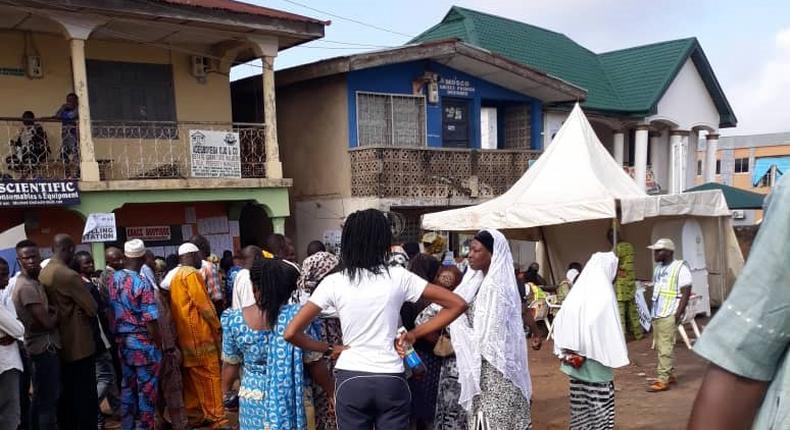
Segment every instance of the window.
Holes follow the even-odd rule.
[[[358,146],[396,146],[415,147],[426,146],[425,97],[421,96],[357,92],[357,135]]]
[[[737,158],[739,159],[735,159],[734,170],[735,173],[748,173],[749,171],[749,158]]]
[[[174,137],[176,116],[173,85],[172,66],[168,64],[149,64],[92,60],[86,60],[92,120],[96,121],[93,127],[95,136],[100,138],[105,137],[145,138]]]
[[[697,160],[697,176],[701,176],[703,173],[703,161],[701,160]]]
[[[528,105],[520,106],[510,107],[505,110],[504,127],[504,149],[531,149],[531,110]]]
[[[721,173],[721,161],[722,160],[718,159],[716,161],[715,173],[718,175],[722,174]]]

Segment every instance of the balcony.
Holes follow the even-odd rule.
[[[362,147],[350,150],[352,170],[352,195],[356,197],[373,196],[384,198],[490,198],[503,193],[521,177],[528,167],[530,160],[536,160],[541,152],[529,150],[478,150],[431,148]]]
[[[240,158],[240,174],[242,178],[266,178],[264,145],[265,125],[255,123],[185,122],[140,122],[128,123],[92,121],[92,130],[95,155],[102,181],[157,179],[175,179],[223,177],[220,169],[206,168],[206,162],[201,170],[191,152],[190,132],[212,132],[231,133],[227,145],[236,147]],[[5,179],[80,179],[79,133],[75,126],[62,125],[59,121],[45,120],[36,120],[34,125],[25,125],[20,118],[0,118],[0,175]]]

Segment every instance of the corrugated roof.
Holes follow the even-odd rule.
[[[502,55],[515,61],[532,66],[573,83],[587,90],[588,96],[583,106],[588,109],[630,115],[648,115],[653,113],[659,100],[688,57],[692,57],[720,113],[722,127],[736,125],[735,117],[696,39],[692,38],[659,43],[599,54],[592,52],[563,34],[506,18],[454,6],[440,23],[427,30],[408,43],[416,43],[453,37]]]
[[[198,8],[220,10],[239,13],[300,22],[316,23],[326,25],[328,22],[292,13],[232,0],[155,0],[165,3]]]

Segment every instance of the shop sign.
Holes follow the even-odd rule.
[[[241,178],[240,147],[239,133],[235,132],[198,130],[189,130],[191,162],[191,176],[209,178]]]
[[[27,207],[50,206],[71,206],[80,204],[80,199],[77,181],[67,180],[15,181],[0,182],[0,207]]]
[[[95,242],[113,242],[117,240],[116,230],[115,213],[93,213],[88,215],[82,237],[82,243]]]
[[[439,88],[446,96],[455,96],[468,97],[476,91],[475,87],[473,85],[469,80],[461,79],[454,77],[449,77],[447,78],[442,78],[439,83]]]
[[[171,238],[171,227],[168,225],[164,225],[160,226],[144,226],[126,227],[126,240],[137,239],[145,241],[169,241]]]

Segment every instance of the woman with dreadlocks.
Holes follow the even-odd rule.
[[[284,335],[287,340],[302,348],[322,352],[326,355],[336,357],[336,411],[338,428],[345,430],[368,430],[373,426],[382,429],[405,430],[409,427],[410,399],[408,384],[404,376],[403,362],[395,348],[401,305],[406,302],[415,302],[422,297],[443,307],[435,319],[410,331],[397,340],[401,343],[414,343],[415,339],[445,327],[465,310],[466,304],[461,298],[441,287],[431,284],[402,268],[387,266],[392,235],[386,215],[377,210],[369,209],[351,214],[344,224],[342,236],[341,261],[336,272],[325,278],[287,328]],[[302,332],[322,310],[336,310],[342,327],[343,345],[334,345],[324,342],[315,342]]]

